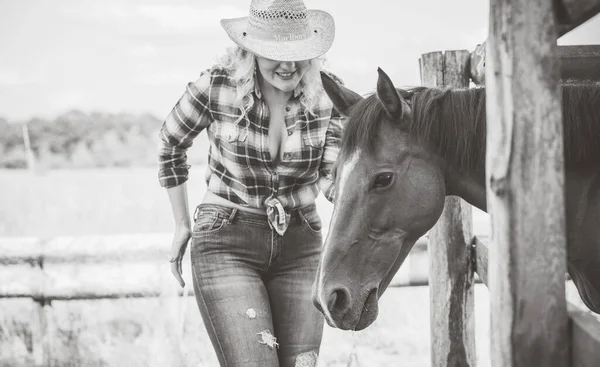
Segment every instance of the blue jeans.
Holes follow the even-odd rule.
[[[316,366],[323,330],[323,318],[311,301],[311,289],[316,273],[322,241],[320,219],[314,204],[292,212],[290,224],[284,235],[280,236],[269,227],[266,215],[254,214],[214,204],[200,204],[196,210],[191,249],[193,282],[198,306],[221,366],[297,366]]]

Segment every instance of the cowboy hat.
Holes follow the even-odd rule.
[[[252,0],[250,7],[249,15],[245,17],[221,20],[221,24],[231,39],[240,47],[259,56],[278,61],[296,61],[312,59],[320,56],[327,52],[332,45],[335,33],[335,26],[333,18],[329,13],[318,10],[308,10],[302,0]]]

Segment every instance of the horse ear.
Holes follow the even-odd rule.
[[[334,106],[343,116],[349,116],[350,108],[364,98],[362,96],[338,83],[325,72],[321,71],[321,78],[324,89],[334,105]]]
[[[380,68],[378,68],[377,94],[378,99],[381,101],[386,112],[393,120],[400,120],[404,114],[409,112],[408,104],[404,101],[403,97],[399,94],[388,75]]]

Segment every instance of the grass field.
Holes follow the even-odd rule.
[[[170,233],[173,227],[167,195],[159,186],[154,169],[108,169],[102,170],[52,171],[36,174],[23,171],[0,171],[0,237],[50,237],[67,235],[135,233]],[[157,299],[140,299],[54,302],[52,315],[56,328],[53,340],[55,358],[60,365],[91,366],[214,366],[216,361],[193,298],[183,299],[166,294]],[[390,288],[381,299],[380,316],[374,325],[361,332],[344,332],[326,327],[320,357],[320,366],[429,366],[429,289],[425,287]],[[3,300],[0,305],[0,366],[31,365],[27,349],[32,302],[28,300]],[[488,291],[484,286],[476,285],[476,337],[479,366],[489,366],[489,324]],[[191,211],[204,192],[204,167],[194,167],[188,185]],[[474,227],[476,234],[489,234],[488,215],[475,210]],[[318,206],[326,229],[331,213],[331,205],[321,197]]]

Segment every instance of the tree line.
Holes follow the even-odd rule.
[[[50,169],[57,168],[77,168],[155,166],[157,158],[158,134],[163,121],[150,114],[135,115],[131,114],[114,114],[98,112],[88,113],[74,110],[60,115],[53,119],[33,118],[25,122],[14,123],[0,117],[0,168],[26,168],[28,163],[25,145],[23,126],[26,125],[36,166]],[[190,149],[189,154],[190,163],[205,163],[206,134],[202,133],[194,144],[194,148]]]

